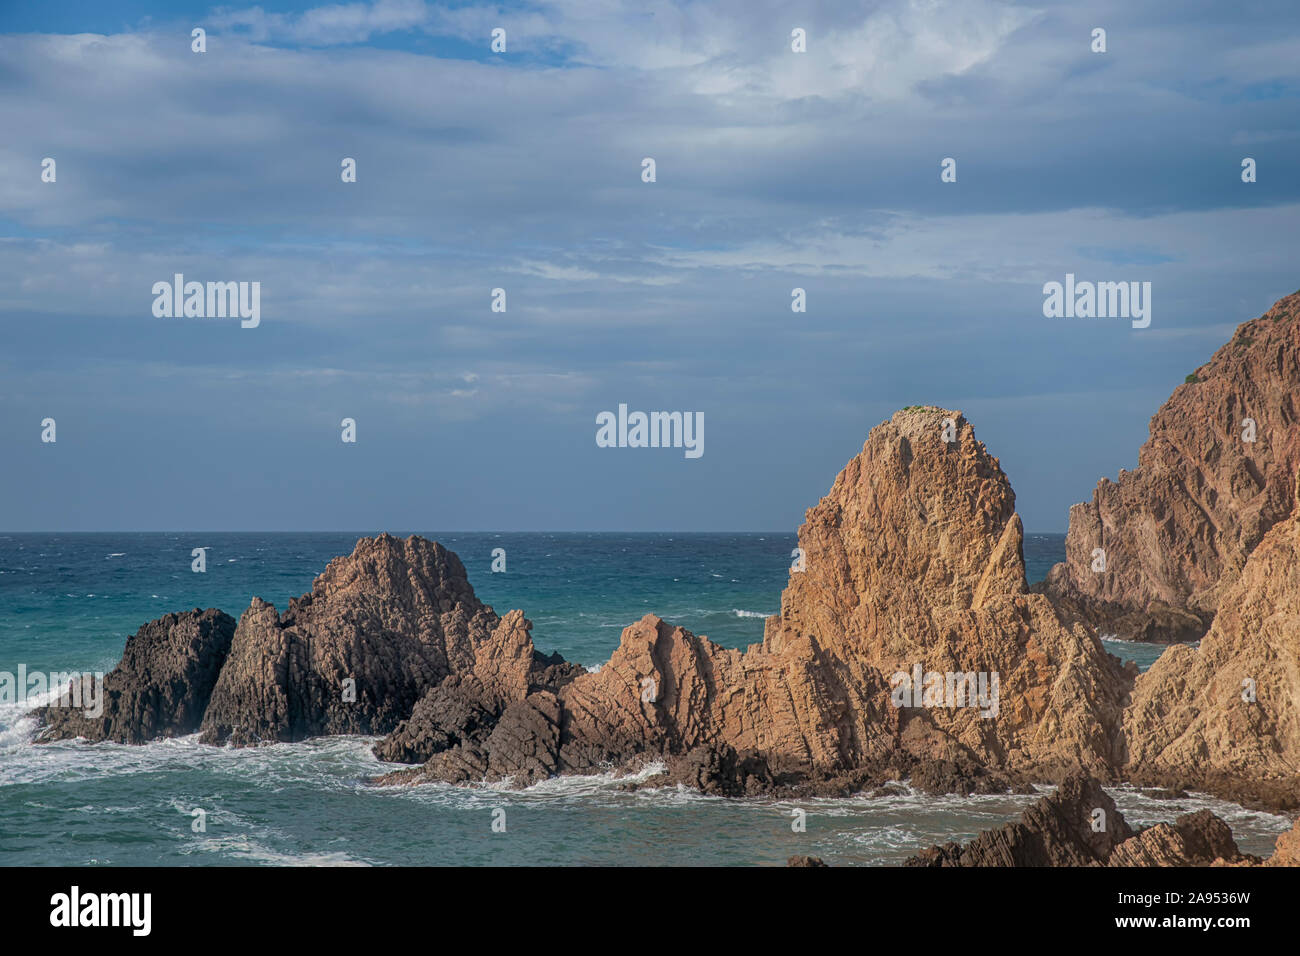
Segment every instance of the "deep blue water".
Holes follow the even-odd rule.
[[[834,863],[895,864],[929,843],[969,837],[1016,814],[1029,797],[931,798],[915,793],[887,799],[806,801],[807,833],[791,832],[789,803],[709,799],[673,788],[624,794],[610,778],[557,779],[524,791],[434,786],[377,790],[364,779],[389,768],[372,758],[366,738],[339,738],[245,750],[209,749],[190,739],[132,747],[71,742],[33,748],[23,705],[0,704],[0,864],[545,864],[779,864],[792,853],[812,853]],[[334,556],[351,552],[358,534],[109,534],[0,535],[0,670],[110,670],[139,624],[173,610],[217,606],[237,617],[255,594],[283,609]],[[533,622],[536,645],[587,666],[603,663],[617,645],[621,629],[650,611],[733,648],[762,639],[763,617],[777,611],[795,542],[794,534],[426,534],[458,552],[480,597],[501,613],[519,606]],[[1230,820],[1244,849],[1264,853],[1289,821],[1201,798],[1162,803],[1122,789],[1115,794],[1133,822],[1148,823],[1207,805]],[[1064,551],[1061,535],[1027,535],[1025,545],[1030,581],[1040,579]],[[1113,652],[1153,660],[1151,648],[1111,643]],[[190,571],[194,547],[208,547],[206,574]],[[506,549],[506,573],[491,573],[492,549]],[[492,832],[492,809],[507,809],[507,832]],[[207,812],[206,832],[191,829],[195,807]]]

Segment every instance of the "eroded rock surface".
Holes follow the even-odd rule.
[[[1265,866],[1300,866],[1300,820],[1297,820],[1296,824],[1288,831],[1280,835],[1276,843],[1274,852],[1265,862]]]
[[[201,726],[204,742],[240,745],[297,740],[323,734],[384,734],[408,717],[423,693],[453,673],[473,670],[479,650],[490,640],[501,619],[475,597],[459,558],[438,544],[416,536],[403,540],[386,534],[360,540],[351,556],[333,559],[306,596],[292,600],[283,614],[256,597],[242,616]]]
[[[1268,531],[1292,511],[1292,483],[1300,462],[1300,292],[1278,301],[1265,315],[1240,325],[1232,339],[1194,373],[1196,381],[1180,385],[1150,421],[1149,439],[1139,451],[1138,468],[1098,482],[1091,501],[1075,505],[1070,512],[1066,561],[1051,570],[1044,589],[1057,603],[1104,632],[1129,640],[1188,641],[1202,637],[1243,571],[1248,557]],[[1105,550],[1105,571],[1094,572],[1094,548]],[[1252,419],[1254,442],[1244,440],[1249,428],[1246,419]]]
[[[126,643],[121,663],[103,678],[102,715],[86,716],[87,706],[72,706],[74,696],[83,705],[89,702],[88,675],[75,695],[64,694],[64,702],[34,711],[39,723],[37,742],[74,738],[136,744],[163,737],[185,736],[197,731],[222,667],[228,655],[235,629],[235,620],[217,609],[197,610],[170,614],[142,626]]]
[[[1141,782],[1176,782],[1230,798],[1289,810],[1300,805],[1300,509],[1268,531],[1226,594],[1210,631],[1198,647],[1172,646],[1137,680],[1124,720],[1127,774]],[[1293,478],[1296,495],[1300,498],[1300,482]]]
[[[1098,782],[1081,771],[1067,775],[1055,792],[1024,810],[1019,820],[985,832],[963,846],[953,843],[932,847],[909,859],[906,866],[947,867],[978,867],[1109,866],[1113,867],[1251,865],[1260,861],[1240,853],[1227,824],[1207,810],[1181,816],[1172,824],[1160,823],[1135,835],[1114,803]]]
[[[764,641],[743,651],[727,649],[649,614],[625,630],[611,660],[598,671],[522,695],[482,698],[473,666],[461,681],[430,695],[403,731],[379,748],[380,755],[431,755],[421,771],[394,773],[385,782],[502,780],[525,784],[548,775],[620,769],[664,757],[667,777],[720,793],[751,793],[777,785],[872,786],[913,773],[924,788],[985,792],[1017,785],[1021,771],[1056,777],[1079,765],[1109,774],[1122,703],[1132,677],[1082,626],[1065,627],[1045,597],[1027,592],[1022,552],[1022,529],[1008,480],[958,411],[906,409],[876,428],[799,530],[804,569],[792,572],[779,615],[767,621]],[[923,697],[921,684],[908,707],[895,706],[896,672],[911,673],[939,674],[938,699]],[[945,678],[970,674],[970,684]]]
[[[909,859],[906,866],[952,867],[1027,866],[1085,866],[1103,864],[1116,848],[1134,835],[1110,797],[1096,780],[1083,772],[1068,774],[1054,793],[1027,808],[1017,821],[983,833],[964,846],[953,843],[932,847]]]

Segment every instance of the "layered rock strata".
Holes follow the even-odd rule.
[[[1266,534],[1225,594],[1211,630],[1197,647],[1172,646],[1138,679],[1124,717],[1122,741],[1126,775],[1140,782],[1202,789],[1235,800],[1283,809],[1300,808],[1300,507]],[[1294,492],[1300,500],[1300,480],[1294,479]]]
[[[907,860],[907,867],[983,867],[1104,866],[1113,867],[1251,865],[1261,862],[1240,852],[1226,823],[1206,810],[1180,816],[1173,824],[1161,823],[1135,834],[1099,783],[1081,771],[1068,775],[1054,793],[1027,808],[1017,821],[986,831],[964,846],[953,843],[932,847]]]
[[[1053,567],[1043,587],[1056,603],[1092,626],[1123,639],[1169,642],[1197,640],[1205,633],[1243,571],[1248,557],[1272,527],[1292,512],[1291,486],[1300,463],[1300,292],[1278,301],[1265,315],[1240,325],[1231,339],[1181,385],[1151,419],[1148,440],[1140,449],[1137,468],[1098,482],[1091,501],[1075,505],[1070,511],[1066,561]]]

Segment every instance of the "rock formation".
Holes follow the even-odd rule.
[[[1291,486],[1300,463],[1300,292],[1281,300],[1262,316],[1239,326],[1231,340],[1181,385],[1155,414],[1135,471],[1121,471],[1117,481],[1100,480],[1090,502],[1075,505],[1070,512],[1066,562],[1053,567],[1043,588],[1054,601],[1094,626],[1128,640],[1183,641],[1201,638],[1244,568],[1246,560],[1271,527],[1291,513]],[[1105,571],[1093,571],[1095,548],[1105,551]]]
[[[1287,810],[1300,806],[1300,513],[1298,509],[1268,532],[1225,594],[1211,629],[1197,649],[1182,645],[1171,647],[1138,679],[1124,721],[1127,774],[1140,782],[1194,786],[1234,800]],[[1295,494],[1300,498],[1300,482],[1293,477]]]
[[[1022,554],[1022,531],[1009,482],[959,412],[929,408],[903,410],[878,427],[799,530],[804,569],[792,572],[779,615],[767,621],[764,642],[743,651],[726,649],[650,615],[625,630],[611,660],[597,672],[509,701],[504,696],[479,707],[474,695],[432,693],[401,731],[376,749],[381,756],[430,756],[422,770],[393,773],[384,782],[501,780],[526,783],[557,773],[583,773],[666,757],[669,775],[721,793],[751,793],[784,781],[878,782],[910,774],[966,792],[995,784],[1005,790],[1012,778],[987,775],[989,768],[1054,777],[1078,765],[1109,774],[1123,697],[1132,678],[1083,627],[1063,627],[1047,598],[1027,592]],[[926,676],[912,701],[896,701],[898,687],[919,667]],[[976,689],[993,692],[977,705]]]
[[[421,695],[453,673],[472,669],[483,646],[490,643],[501,619],[475,597],[459,558],[436,543],[414,536],[404,541],[386,534],[360,540],[351,556],[334,559],[314,582],[310,593],[291,601],[284,614],[256,597],[242,616],[201,726],[204,742],[242,744],[298,740],[319,734],[386,734],[409,716]]]
[[[217,609],[170,614],[142,626],[127,642],[121,663],[103,679],[103,708],[100,717],[86,716],[87,707],[71,705],[74,698],[86,703],[90,676],[83,677],[83,691],[35,712],[39,725],[37,742],[81,737],[93,742],[143,743],[156,738],[187,735],[197,731],[222,667],[229,653],[236,621]]]
[[[953,843],[928,849],[907,861],[906,866],[1077,866],[1096,865],[1105,861],[1116,847],[1132,836],[1132,832],[1110,797],[1093,778],[1082,772],[1067,775],[1053,794],[1026,808],[1018,821],[983,833],[964,847]]]
[[[1300,818],[1291,829],[1279,836],[1276,842],[1274,853],[1265,862],[1265,866],[1300,866]]]
[[[862,453],[839,474],[829,494],[809,512],[798,536],[807,570],[791,575],[779,615],[768,620],[763,648],[770,654],[806,657],[813,648],[828,660],[835,684],[850,688],[920,666],[924,673],[998,673],[1001,699],[996,718],[985,718],[978,708],[910,707],[900,714],[900,743],[913,753],[936,758],[965,750],[985,765],[1029,771],[1049,779],[1079,765],[1107,775],[1122,698],[1132,677],[1084,628],[1064,626],[1048,600],[1027,590],[1022,550],[1024,534],[1009,481],[959,412],[923,407],[903,410],[872,431]],[[880,730],[867,711],[846,712],[835,724],[835,751],[849,761],[870,753]]]
[[[1181,816],[1172,824],[1160,823],[1135,835],[1114,803],[1097,782],[1082,771],[1068,775],[1054,793],[1024,810],[1019,820],[981,834],[963,847],[953,843],[932,847],[909,859],[905,865],[926,867],[1073,866],[1174,866],[1241,865],[1259,862],[1239,852],[1227,824],[1207,810]]]

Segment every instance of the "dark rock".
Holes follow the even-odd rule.
[[[386,534],[360,540],[351,556],[333,560],[306,596],[292,600],[282,616],[268,603],[256,598],[241,619],[202,724],[204,742],[245,745],[331,734],[385,734],[410,715],[420,696],[454,672],[472,670],[476,648],[488,642],[501,619],[475,597],[459,558],[438,544],[416,536],[403,541]],[[354,682],[354,700],[348,698],[348,681]]]
[[[738,753],[734,747],[724,744],[697,746],[683,756],[667,758],[669,782],[688,786],[708,795],[735,797],[754,796],[771,792],[775,786],[775,780],[766,760],[761,756],[752,752]]]
[[[138,744],[161,737],[185,736],[197,731],[231,645],[236,623],[232,617],[216,609],[169,614],[142,626],[127,642],[120,664],[103,679],[103,714],[98,717],[86,717],[84,707],[52,705],[34,711],[40,725],[36,739],[37,743],[80,737],[88,740]]]
[[[1132,836],[1132,832],[1112,800],[1097,781],[1082,772],[1065,777],[1055,793],[1026,809],[1018,821],[981,834],[964,847],[953,843],[932,847],[909,859],[906,866],[949,866],[972,867],[1000,866],[1084,866],[1104,863],[1115,847]],[[1101,831],[1094,831],[1094,813],[1098,809],[1104,813]]]

